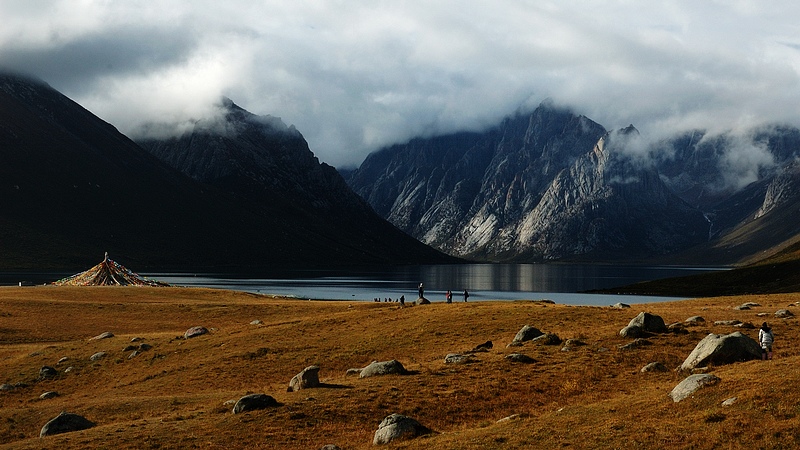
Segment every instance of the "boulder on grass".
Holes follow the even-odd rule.
[[[378,445],[387,444],[396,440],[406,440],[433,433],[432,430],[422,425],[414,419],[406,416],[394,413],[383,419],[374,435],[373,445]]]
[[[690,370],[710,364],[721,365],[761,358],[761,349],[758,343],[748,336],[738,331],[727,335],[710,334],[700,341],[680,367],[681,370]]]
[[[304,369],[290,380],[288,392],[295,392],[303,389],[319,387],[320,383],[318,375],[320,368],[315,364]]]
[[[95,426],[96,424],[79,415],[65,412],[61,412],[58,416],[47,422],[42,428],[40,432],[40,437],[48,436],[70,432],[84,430]]]
[[[199,336],[209,333],[208,329],[202,326],[196,326],[188,329],[184,334],[184,339],[188,339]]]
[[[272,407],[279,406],[278,402],[271,396],[261,393],[263,394],[252,394],[241,397],[235,404],[232,413],[236,414],[249,411],[269,408]]]
[[[544,333],[538,329],[529,325],[524,325],[517,333],[510,344],[507,346],[520,346],[524,342],[529,341],[533,339],[543,335]]]
[[[645,312],[640,312],[637,316],[630,321],[626,328],[637,326],[645,333],[666,333],[668,330],[664,321],[660,316]],[[619,332],[622,336],[622,331]]]
[[[359,374],[360,379],[372,376],[392,374],[406,374],[407,372],[403,365],[398,360],[393,360],[389,361],[385,361],[381,362],[375,361],[363,368]]]
[[[674,402],[678,402],[690,396],[698,390],[706,386],[714,385],[720,381],[719,377],[711,374],[694,374],[689,376],[676,386],[668,395],[672,398]]]

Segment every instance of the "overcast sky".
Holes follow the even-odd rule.
[[[713,130],[743,130],[763,122],[787,122],[800,127],[800,1],[521,1],[517,0],[455,1],[287,1],[190,0],[182,1],[1,0],[0,5],[0,66],[34,74],[132,137],[145,121],[184,124],[212,113],[212,106],[223,94],[254,114],[278,116],[297,127],[319,159],[335,166],[358,165],[371,150],[418,135],[486,128],[521,108],[530,109],[547,97],[613,130],[633,123],[645,136],[658,137],[675,130],[701,127]]]

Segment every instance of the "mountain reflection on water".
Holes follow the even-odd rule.
[[[216,274],[194,274],[154,273],[147,276],[175,285],[218,288],[307,299],[371,301],[376,298],[397,300],[402,294],[408,302],[417,299],[417,287],[421,281],[425,287],[425,297],[433,302],[444,301],[447,289],[453,291],[453,301],[463,301],[463,290],[469,290],[469,301],[494,300],[526,300],[549,299],[561,304],[584,305],[606,305],[618,302],[629,303],[642,303],[675,300],[675,297],[631,296],[581,293],[590,290],[613,288],[638,282],[718,270],[717,268],[696,267],[612,265],[567,264],[468,264],[464,265],[439,265],[405,266],[364,270],[301,270],[263,276],[242,277]]]

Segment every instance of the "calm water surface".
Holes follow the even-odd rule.
[[[251,277],[245,278],[208,274],[182,274],[166,273],[144,274],[148,277],[176,285],[220,288],[306,299],[351,300],[371,301],[376,298],[397,300],[402,294],[409,303],[417,298],[417,286],[421,281],[425,286],[425,297],[432,301],[445,301],[445,291],[452,290],[454,301],[463,301],[463,290],[468,289],[471,301],[494,300],[526,300],[549,299],[561,304],[586,305],[606,305],[616,303],[642,303],[675,300],[675,297],[629,296],[581,293],[589,290],[611,288],[643,281],[706,272],[720,269],[666,266],[592,265],[558,264],[470,264],[466,265],[435,265],[394,267],[389,269],[355,270],[346,273],[320,270],[291,272],[272,277]]]

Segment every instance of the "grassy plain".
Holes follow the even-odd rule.
[[[772,313],[800,300],[799,293],[708,298],[633,306],[629,309],[556,305],[530,301],[453,303],[400,308],[398,304],[288,300],[237,292],[183,288],[37,286],[0,288],[0,383],[25,385],[0,394],[0,449],[101,448],[126,449],[216,448],[317,449],[328,443],[344,449],[369,449],[379,422],[393,412],[409,415],[439,434],[391,444],[387,448],[414,449],[632,448],[795,448],[800,446],[800,322],[796,319],[775,319]],[[758,325],[769,320],[777,335],[774,361],[752,361],[710,368],[722,381],[676,404],[666,394],[688,374],[673,371],[707,333],[729,333],[739,329],[712,323],[731,318]],[[700,314],[707,322],[687,328],[688,333],[652,336],[653,345],[625,352],[617,347],[631,341],[616,334],[641,310],[660,315],[669,324]],[[556,346],[526,344],[522,347],[505,347],[525,323],[588,344],[567,352]],[[39,439],[40,427],[64,410],[84,416],[98,425],[87,430]],[[363,367],[374,360],[398,359],[412,374],[359,379],[345,374],[348,368]],[[276,408],[233,415],[230,402],[248,393],[269,393],[282,404]],[[320,365],[320,380],[331,386],[287,393],[288,380],[308,365]],[[477,353],[478,363],[459,365],[444,364],[445,354],[466,351],[490,339],[495,345],[489,353]],[[124,349],[135,336],[154,347],[133,358]],[[209,334],[188,340],[181,337],[187,329],[198,324],[211,329]],[[534,364],[512,364],[503,358],[516,351],[535,358]],[[668,372],[640,373],[641,367],[656,360],[670,368]],[[61,374],[54,379],[38,380],[42,365],[55,366]],[[732,308],[747,301],[762,305],[743,312]],[[93,363],[88,357],[102,350],[109,356]],[[89,340],[107,330],[115,334],[111,339]],[[58,397],[43,400],[38,397],[46,391],[57,391]],[[739,399],[731,406],[720,405],[731,396]],[[755,338],[758,329],[740,330]]]

